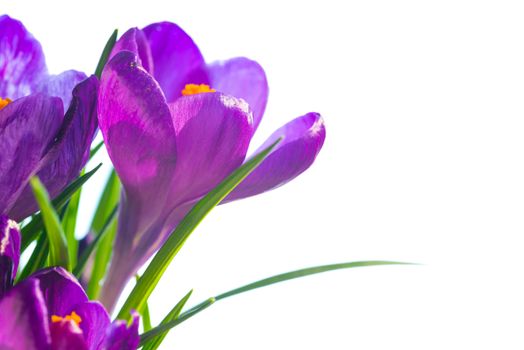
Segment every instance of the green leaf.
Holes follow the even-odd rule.
[[[104,145],[104,141],[102,140],[94,147],[90,150],[90,154],[89,159],[93,158],[98,152],[102,147]]]
[[[176,319],[160,325],[141,335],[141,344],[145,344],[155,337],[164,334],[174,327],[185,321],[193,316],[209,307],[217,301],[242,293],[274,284],[298,278],[340,269],[354,268],[359,267],[385,265],[414,265],[409,263],[386,261],[361,261],[357,262],[352,262],[335,264],[311,267],[281,274],[260,280],[221,294],[215,297],[210,298],[183,313]]]
[[[98,245],[90,278],[88,285],[87,292],[90,299],[98,299],[101,287],[101,282],[105,275],[111,256],[113,243],[116,232],[118,219],[115,219],[107,230],[107,232]],[[91,225],[91,231],[96,235],[100,234],[111,213],[116,207],[119,201],[120,195],[121,185],[114,169],[110,175],[104,189],[102,196],[100,200]]]
[[[95,75],[96,75],[98,79],[100,79],[103,69],[105,66],[109,58],[111,52],[116,42],[118,34],[118,30],[116,29],[115,29],[109,38],[105,46],[101,55],[95,71]]]
[[[43,233],[37,240],[35,248],[30,257],[27,263],[21,273],[17,275],[17,280],[22,280],[38,270],[44,267],[49,253],[49,246],[47,238],[47,234]]]
[[[141,278],[135,286],[119,313],[117,319],[129,319],[131,309],[140,310],[151,294],[165,271],[192,232],[211,210],[217,205],[246,177],[264,160],[281,140],[279,139],[237,169],[216,187],[200,200],[182,220],[163,245],[154,257]]]
[[[180,314],[183,308],[187,302],[191,295],[193,291],[191,290],[184,296],[166,316],[159,325],[164,325],[176,319]],[[139,346],[144,345],[143,350],[156,350],[161,344],[169,331],[168,329],[167,331],[162,333],[155,337],[150,337],[148,343],[142,343],[142,338]],[[150,327],[147,331],[144,326],[144,331],[147,332],[151,329]]]
[[[50,250],[49,259],[51,266],[62,266],[69,270],[71,270],[66,238],[59,218],[50,200],[46,189],[37,177],[32,177],[30,180],[30,184],[37,202],[40,208],[44,223],[45,229],[49,243]]]
[[[103,238],[110,232],[110,228],[113,223],[116,219],[117,207],[115,207],[109,217],[108,217],[106,222],[100,233],[96,236],[92,243],[86,248],[78,260],[78,262],[73,271],[73,274],[78,278],[80,278],[81,274],[87,263],[91,255],[95,250]]]
[[[71,263],[71,266],[76,266],[77,262],[78,250],[78,242],[75,236],[76,224],[78,213],[80,198],[82,189],[81,188],[76,192],[74,193],[67,204],[67,208],[62,219],[62,226],[66,236],[67,243],[69,255],[69,259]],[[81,177],[84,173],[84,170],[81,171]]]
[[[63,209],[62,208],[76,191],[90,179],[98,170],[102,166],[101,162],[97,167],[83,175],[78,178],[73,182],[59,195],[53,200],[53,206],[59,210]],[[41,214],[40,213],[33,216],[30,222],[22,228],[22,241],[21,250],[24,251],[28,247],[30,243],[34,241],[42,230],[44,225]]]

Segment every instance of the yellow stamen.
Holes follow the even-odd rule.
[[[211,88],[209,85],[203,84],[197,85],[199,84],[186,84],[184,89],[181,92],[183,96],[187,96],[201,93],[205,93],[216,92],[216,90]]]
[[[82,321],[81,317],[75,312],[73,311],[70,315],[66,315],[65,317],[54,315],[51,316],[51,321],[54,323],[65,321],[72,321],[78,326]]]
[[[8,98],[1,98],[0,96],[0,110],[7,106],[8,104],[12,102],[12,100]]]

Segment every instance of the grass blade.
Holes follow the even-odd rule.
[[[71,269],[66,238],[59,218],[49,198],[47,191],[37,177],[32,177],[30,180],[30,184],[37,202],[40,208],[44,223],[45,229],[49,243],[49,251],[50,249],[49,260],[51,266],[62,266],[69,270]]]
[[[20,281],[24,279],[33,273],[40,269],[44,267],[49,253],[49,246],[47,238],[47,234],[42,233],[37,240],[35,248],[30,257],[27,263],[24,268],[18,276],[17,274],[17,280]]]
[[[109,58],[111,52],[116,42],[118,34],[118,30],[116,29],[115,29],[109,38],[105,46],[101,55],[95,71],[95,75],[99,79],[100,79],[103,69]]]
[[[141,278],[135,286],[119,313],[117,318],[122,319],[128,319],[132,309],[140,310],[147,301],[163,274],[169,265],[190,235],[207,214],[217,205],[246,177],[266,158],[280,141],[280,139],[252,158],[236,170],[198,202],[183,219],[170,236],[154,257]]]
[[[79,189],[98,171],[102,164],[100,164],[92,170],[83,175],[78,178],[73,182],[59,195],[52,201],[54,207],[60,210],[67,202],[75,192]],[[30,243],[34,241],[43,228],[43,221],[40,213],[35,215],[29,223],[22,228],[22,241],[21,250],[24,251],[28,247]]]
[[[116,232],[118,218],[111,223],[106,235],[102,238],[97,248],[92,271],[87,290],[88,296],[92,299],[97,299],[99,295],[101,287],[101,282],[105,276],[112,252],[112,245]],[[114,170],[113,170],[110,175],[104,189],[102,196],[100,200],[91,225],[91,231],[96,235],[100,234],[107,219],[118,204],[120,196],[121,184]]]
[[[115,207],[109,217],[108,217],[106,222],[100,233],[96,236],[92,243],[86,248],[78,260],[78,262],[73,271],[73,274],[78,278],[79,278],[89,259],[91,255],[95,250],[101,241],[110,231],[109,229],[115,220],[116,219],[117,207]]]
[[[294,279],[335,270],[352,268],[369,266],[390,265],[413,265],[409,263],[386,261],[361,261],[357,262],[352,262],[335,264],[311,267],[293,271],[277,275],[257,281],[221,294],[215,297],[210,298],[185,312],[176,319],[172,321],[160,325],[141,335],[141,344],[145,344],[161,334],[165,334],[169,330],[209,307],[217,301],[239,294],[259,288],[265,287],[274,284]]]
[[[160,324],[161,325],[167,324],[167,323],[176,319],[180,314],[183,308],[187,302],[191,295],[193,291],[192,290],[186,294],[165,317]],[[166,336],[169,330],[155,337],[151,337],[147,343],[144,343],[144,346],[143,350],[156,350],[161,344]],[[148,332],[151,328],[146,331],[145,326],[143,331]],[[139,344],[142,345],[142,342]]]

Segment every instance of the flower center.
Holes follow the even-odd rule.
[[[205,93],[216,92],[216,90],[211,88],[209,85],[203,84],[186,84],[184,88],[181,92],[183,96],[187,96],[201,93]]]
[[[12,102],[12,100],[8,98],[4,98],[0,97],[0,110],[7,106],[8,104]]]
[[[65,321],[72,321],[78,326],[82,321],[81,317],[75,312],[73,311],[70,315],[66,315],[65,317],[54,315],[51,316],[51,321],[54,323]]]

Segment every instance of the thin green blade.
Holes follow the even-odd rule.
[[[30,257],[27,263],[21,273],[17,275],[17,280],[19,281],[23,280],[30,275],[40,269],[45,267],[46,260],[48,256],[49,252],[49,246],[47,238],[47,234],[43,233],[37,240],[35,248]]]
[[[271,145],[248,161],[236,170],[203,198],[199,201],[183,219],[154,257],[141,278],[135,286],[119,313],[117,318],[122,319],[128,319],[132,309],[140,310],[151,294],[165,271],[192,232],[210,211],[217,205],[246,177],[264,160],[281,140],[280,138]]]
[[[74,181],[59,195],[52,201],[54,207],[60,210],[67,202],[75,192],[79,189],[98,171],[102,164],[101,163],[92,170],[81,176]],[[35,215],[29,223],[22,228],[22,241],[21,250],[24,251],[28,247],[30,243],[34,241],[43,228],[43,221],[40,213]]]
[[[193,291],[191,290],[185,295],[165,317],[160,324],[161,325],[167,324],[167,323],[176,319],[180,314],[183,308],[187,302],[191,295]],[[143,350],[156,350],[161,344],[167,335],[169,330],[161,334],[156,337],[150,338],[149,342],[145,344]],[[147,330],[143,327],[145,332],[149,331],[151,328]],[[139,344],[142,345],[142,343]]]
[[[93,158],[98,152],[102,147],[104,145],[104,141],[102,140],[90,150],[90,154],[89,159]]]
[[[37,202],[40,208],[44,223],[45,229],[49,243],[49,261],[52,266],[62,266],[69,270],[71,269],[66,238],[59,218],[49,198],[47,191],[37,177],[32,177],[30,180],[30,184]]]
[[[118,30],[116,29],[115,29],[109,38],[105,46],[101,55],[95,71],[95,75],[100,79],[103,69],[105,66],[109,58],[111,52],[116,42],[118,34]]]
[[[93,266],[90,279],[88,285],[87,292],[90,299],[98,299],[102,281],[105,276],[112,252],[113,243],[116,232],[118,219],[113,220],[106,233],[100,240],[97,247]],[[97,236],[101,233],[105,224],[118,204],[120,196],[121,184],[116,172],[113,169],[105,186],[91,225],[91,232]]]
[[[78,260],[78,262],[73,271],[73,274],[78,278],[80,278],[81,274],[87,263],[92,254],[98,246],[102,239],[105,238],[110,231],[110,228],[116,218],[117,207],[115,207],[113,211],[108,218],[101,232],[97,235],[93,241],[84,251]]]
[[[70,199],[62,221],[62,226],[66,236],[67,243],[69,254],[69,259],[71,263],[71,266],[76,266],[77,262],[78,250],[78,242],[75,236],[76,224],[78,213],[81,194],[82,188],[79,188],[77,192],[74,193]],[[81,177],[84,173],[84,170],[81,171]]]
[[[335,270],[352,268],[369,266],[390,265],[414,265],[409,263],[386,261],[361,261],[357,262],[352,262],[318,266],[297,270],[277,275],[257,281],[210,298],[183,313],[175,320],[160,325],[141,335],[141,344],[145,344],[161,334],[165,333],[174,327],[209,307],[217,301],[239,294],[259,288],[265,287],[274,284],[294,279]]]

